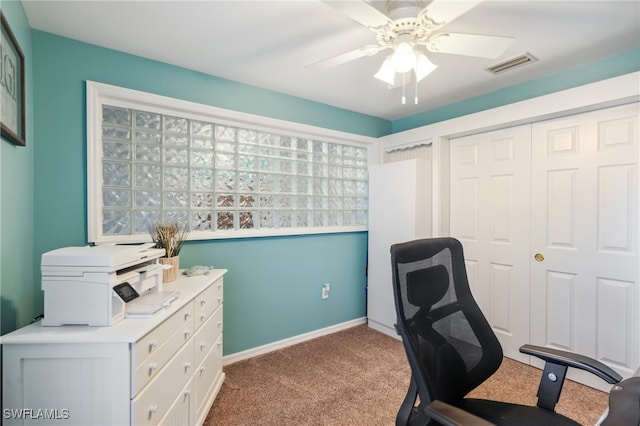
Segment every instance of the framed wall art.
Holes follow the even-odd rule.
[[[25,103],[24,68],[24,56],[4,16],[0,14],[1,20],[0,61],[0,93],[1,105],[0,124],[1,136],[14,144],[24,146],[26,145],[25,132]]]

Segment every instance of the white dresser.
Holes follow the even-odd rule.
[[[2,378],[3,391],[2,416],[3,424],[127,425],[202,425],[225,377],[222,370],[223,276],[227,270],[211,270],[209,274],[191,277],[180,276],[175,282],[164,284],[164,291],[178,291],[180,296],[172,305],[155,314],[152,318],[125,319],[110,327],[69,326],[45,327],[35,323],[1,337],[3,365]]]

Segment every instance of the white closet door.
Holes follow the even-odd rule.
[[[531,297],[531,343],[583,353],[606,363],[623,374],[630,374],[640,365],[639,318],[640,297],[638,289],[639,260],[638,253],[639,182],[638,173],[638,104],[533,124],[532,222]],[[573,370],[568,377],[604,390],[611,387],[592,375]]]
[[[531,140],[530,126],[527,125],[450,140],[451,197],[451,235],[458,238],[464,246],[466,265],[472,292],[501,343],[506,356],[528,363],[528,357],[519,352],[519,346],[529,342],[529,240]]]
[[[422,158],[370,166],[369,171],[369,223],[368,246],[368,287],[367,310],[369,327],[393,336],[398,337],[394,327],[396,319],[391,268],[390,246],[393,244],[431,236],[431,177],[430,164]]]

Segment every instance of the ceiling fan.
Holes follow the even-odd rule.
[[[386,0],[388,16],[363,0],[321,0],[375,33],[377,44],[372,44],[314,63],[306,68],[325,68],[342,64],[366,56],[371,56],[390,48],[394,52],[387,56],[374,77],[394,87],[396,74],[401,74],[403,90],[408,75],[410,79],[412,70],[416,84],[438,67],[426,57],[426,52],[454,54],[486,58],[496,58],[511,44],[513,38],[500,36],[439,32],[440,29],[479,4],[483,0],[432,0],[425,5],[423,0]],[[401,101],[405,103],[404,93]]]

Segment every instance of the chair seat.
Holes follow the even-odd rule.
[[[488,400],[467,398],[455,404],[457,407],[474,414],[496,425],[511,425],[515,424],[525,426],[560,426],[564,425],[579,426],[580,424],[571,419],[561,415],[556,412],[533,406],[528,406]]]

